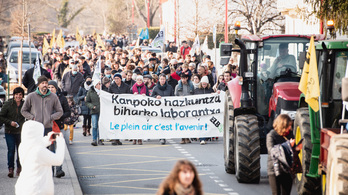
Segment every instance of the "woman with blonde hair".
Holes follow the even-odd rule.
[[[201,195],[203,194],[202,185],[198,175],[198,173],[195,167],[190,161],[186,160],[179,160],[175,165],[170,174],[162,183],[159,188],[157,195]]]
[[[297,151],[299,151],[302,147],[302,143],[295,147],[295,141],[291,132],[293,123],[290,117],[286,114],[280,114],[273,122],[273,128],[267,135],[266,141],[268,153],[268,165],[267,172],[269,177],[269,181],[272,192],[272,195],[290,195],[293,179],[291,169],[293,166],[293,156],[297,155]],[[285,161],[281,160],[285,159]]]

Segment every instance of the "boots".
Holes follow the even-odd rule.
[[[21,167],[17,167],[16,174],[16,176],[19,176],[21,172]]]
[[[91,128],[89,125],[87,128],[87,135],[90,136],[91,136],[90,130]]]
[[[86,126],[83,125],[82,127],[83,129],[83,136],[86,136],[87,132],[87,130]]]
[[[9,168],[8,177],[13,178],[14,174],[14,168]]]

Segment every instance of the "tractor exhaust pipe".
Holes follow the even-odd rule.
[[[245,79],[245,72],[249,71],[248,70],[247,57],[247,53],[245,44],[240,40],[239,39],[235,39],[235,44],[237,44],[240,48],[240,55],[239,72],[241,77],[242,75],[243,79],[242,89],[241,98],[241,107],[244,108],[251,108],[252,106],[252,102],[249,93],[249,81]]]

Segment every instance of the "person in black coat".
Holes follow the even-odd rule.
[[[165,74],[161,74],[159,77],[159,81],[154,88],[151,96],[156,98],[159,99],[162,97],[169,96],[174,96],[174,91],[172,87],[166,81],[166,76]]]
[[[111,84],[108,91],[111,93],[116,94],[131,94],[131,90],[130,86],[126,84],[126,83],[122,81],[122,77],[121,74],[117,73],[113,76],[114,81]]]
[[[64,128],[64,119],[70,116],[71,112],[66,98],[59,88],[57,83],[55,83],[57,82],[52,80],[48,82],[48,89],[52,92],[50,93],[55,93],[58,97],[63,110],[63,114],[60,119],[56,120],[55,121],[61,130],[62,129]],[[64,171],[62,169],[62,165],[60,166],[56,166],[56,177],[61,178],[59,177],[64,177],[65,175]]]
[[[81,106],[81,115],[83,115],[83,126],[82,124],[83,130],[83,134],[84,136],[88,135],[89,136],[91,135],[90,131],[91,127],[91,114],[90,110],[85,103],[85,98],[89,89],[92,87],[92,79],[89,75],[89,77],[87,77],[85,82],[80,86],[77,96],[78,101],[77,104]]]
[[[200,94],[207,94],[214,93],[214,91],[211,87],[209,83],[209,81],[207,76],[203,76],[198,86],[199,87],[195,89],[194,92],[195,95]]]
[[[28,94],[36,90],[37,86],[35,83],[34,78],[33,80],[34,68],[35,66],[26,71],[23,78],[23,85],[27,88],[27,92]],[[45,69],[40,66],[40,69],[41,75],[45,75],[49,80],[51,80],[51,76],[49,72]],[[39,58],[39,64],[41,64],[41,60]],[[34,61],[34,64],[36,64],[36,58]]]
[[[79,56],[79,63],[82,64],[84,73],[84,79],[85,79],[89,76],[93,76],[91,75],[91,71],[90,67],[86,61],[84,56]]]

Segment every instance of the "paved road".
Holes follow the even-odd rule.
[[[113,146],[107,141],[104,146],[94,147],[90,145],[92,137],[83,137],[82,132],[81,125],[78,124],[74,134],[75,136],[73,145],[68,146],[80,184],[84,194],[155,194],[161,181],[167,176],[177,160],[185,158],[192,161],[196,166],[203,184],[205,194],[254,195],[267,195],[271,194],[266,171],[266,164],[267,156],[263,155],[261,161],[261,179],[260,184],[239,184],[233,175],[225,173],[223,163],[223,150],[222,146],[223,142],[221,138],[217,141],[211,142],[203,146],[196,142],[189,144],[181,145],[179,139],[168,140],[167,145],[160,145],[157,140],[151,140],[140,145],[132,145],[131,142],[123,141],[123,146]],[[296,194],[294,187],[292,194]]]

